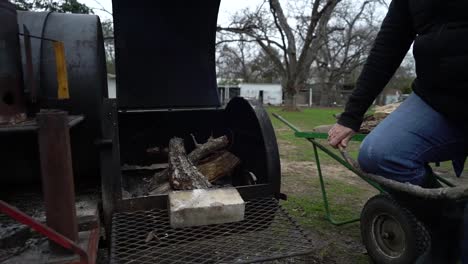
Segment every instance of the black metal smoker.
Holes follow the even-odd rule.
[[[23,57],[24,81],[16,90],[7,90],[3,101],[9,105],[11,95],[18,95],[18,107],[8,109],[8,118],[24,111],[33,119],[39,109],[60,109],[81,117],[69,124],[71,156],[75,184],[77,225],[80,232],[89,225],[89,221],[81,222],[80,217],[92,216],[96,220],[96,203],[100,202],[112,263],[248,263],[302,257],[310,252],[310,239],[279,205],[279,200],[286,197],[280,193],[281,178],[279,157],[275,135],[268,115],[260,104],[235,97],[226,107],[221,107],[217,92],[215,66],[215,37],[219,0],[211,0],[198,3],[191,1],[141,1],[137,7],[128,1],[114,0],[114,10],[117,80],[117,99],[108,99],[107,90],[103,39],[99,19],[95,16],[51,13],[47,12],[18,12],[18,30],[20,42],[28,56]],[[128,198],[123,196],[123,188],[130,186],[133,178],[121,169],[125,165],[147,165],[164,161],[165,156],[150,156],[145,150],[150,147],[167,147],[170,138],[176,136],[184,138],[188,152],[194,147],[190,135],[194,134],[200,142],[211,136],[227,135],[231,143],[229,150],[242,160],[242,169],[231,177],[228,183],[236,187],[247,202],[245,220],[237,223],[178,229],[170,228],[166,209],[167,195],[144,196]],[[0,178],[0,198],[30,214],[44,211],[41,190],[41,169],[37,132],[41,124],[32,122],[18,126],[0,125],[0,159],[2,167]],[[54,100],[57,89],[54,56],[50,39],[64,42],[71,99],[64,101]],[[22,245],[7,245],[0,235],[0,258],[5,247],[22,249]],[[97,243],[98,225],[93,225],[92,243]],[[1,224],[10,227],[12,223],[0,214]],[[41,259],[30,263],[46,262],[47,257],[39,253]],[[256,181],[252,181],[244,172],[255,175]],[[92,252],[87,257],[92,262],[96,254]],[[35,221],[45,221],[40,214]],[[69,224],[64,227],[73,229],[75,225]],[[21,96],[28,98],[23,105]],[[22,258],[17,255],[12,263]],[[58,220],[63,214],[56,214]]]
[[[269,118],[262,105],[239,98],[232,99],[225,108],[221,107],[217,91],[215,65],[215,40],[219,0],[198,2],[186,1],[142,1],[136,6],[130,2],[113,0],[115,31],[117,88],[117,99],[104,100],[103,125],[103,138],[101,142],[101,167],[104,216],[110,235],[111,263],[239,263],[262,262],[278,259],[292,258],[308,254],[310,241],[296,223],[281,208],[277,200],[286,197],[280,193],[280,163],[276,138]],[[228,135],[231,145],[229,150],[242,160],[242,171],[252,172],[258,178],[254,185],[242,173],[235,174],[229,183],[235,186],[247,202],[245,221],[235,223],[178,229],[173,229],[169,226],[166,195],[126,198],[122,197],[122,187],[129,182],[128,176],[119,169],[123,164],[145,166],[160,162],[167,162],[167,158],[150,157],[145,150],[156,146],[163,150],[173,136],[184,138],[188,153],[194,146],[190,134],[202,142],[210,136]]]
[[[103,95],[107,93],[103,40],[99,17],[45,12],[17,12],[14,5],[5,0],[0,0],[0,179],[0,263],[94,263],[100,235],[98,204],[100,195],[99,189],[99,154],[93,142],[100,136],[100,117]],[[54,50],[56,44],[63,45],[68,73],[68,84],[70,99],[59,101],[58,92],[57,54]]]

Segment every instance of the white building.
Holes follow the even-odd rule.
[[[108,74],[107,76],[108,90],[108,98],[116,98],[116,76],[112,74]]]
[[[240,96],[246,98],[246,99],[257,100],[264,104],[275,105],[281,105],[283,100],[282,89],[280,84],[270,84],[248,83],[240,83],[242,84],[230,86],[228,85],[224,86],[219,84],[219,92],[220,98],[222,103],[227,103],[232,98],[236,96]]]

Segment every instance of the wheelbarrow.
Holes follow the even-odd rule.
[[[468,199],[468,186],[457,186],[450,181],[435,174],[432,174],[430,181],[434,182],[437,188],[425,188],[407,183],[403,183],[388,179],[378,175],[366,173],[360,169],[358,163],[352,159],[345,149],[339,148],[340,156],[317,140],[328,138],[328,134],[319,132],[303,132],[278,114],[273,113],[274,116],[294,131],[296,137],[303,138],[312,144],[324,206],[326,220],[334,225],[339,226],[360,221],[361,237],[371,259],[376,263],[426,263],[431,260],[433,264],[435,259],[442,259],[446,263],[451,263],[441,251],[440,244],[449,243],[442,240],[434,228],[427,210],[431,211],[431,204],[437,204],[438,208],[446,207],[447,214],[451,215],[450,219],[457,219],[460,224],[463,217],[463,207]],[[319,150],[325,153],[362,179],[381,193],[369,199],[364,206],[359,217],[342,221],[336,220],[332,215],[326,187],[319,157]],[[366,138],[366,134],[355,134],[351,140],[361,142]],[[450,225],[448,220],[444,225]]]

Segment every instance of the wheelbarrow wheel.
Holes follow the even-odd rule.
[[[407,209],[401,206],[393,199],[390,196],[381,194],[373,197],[365,204],[361,214],[361,235],[365,246],[370,257],[375,263],[384,264],[400,264],[413,263],[430,247],[430,236],[424,225]]]

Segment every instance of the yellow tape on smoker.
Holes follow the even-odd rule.
[[[69,99],[70,97],[69,93],[68,78],[66,64],[65,56],[65,52],[63,42],[54,41],[54,46],[56,65],[57,76],[58,92],[58,99]]]

